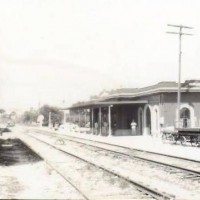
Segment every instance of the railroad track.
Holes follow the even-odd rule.
[[[152,168],[160,169],[170,174],[170,175],[183,182],[187,179],[188,185],[192,185],[195,181],[198,188],[199,187],[200,173],[198,170],[188,169],[183,168],[176,165],[166,164],[167,160],[165,159],[169,156],[164,156],[165,162],[164,161],[160,162],[154,160],[148,159],[150,158],[146,159],[147,155],[143,155],[147,153],[148,153],[148,157],[151,153],[139,151],[136,151],[141,153],[140,158],[139,156],[135,154],[135,149],[133,154],[133,150],[128,148],[128,149],[124,147],[120,147],[116,145],[105,144],[101,142],[92,141],[86,142],[86,140],[83,140],[79,138],[75,138],[70,136],[62,136],[57,134],[57,135],[50,133],[46,132],[42,132],[42,134],[39,130],[38,134],[42,135],[51,136],[51,139],[52,137],[54,141],[61,140],[62,141],[72,148],[76,149],[77,144],[79,144],[81,149],[87,149],[90,151],[98,152],[99,153],[103,153],[106,157],[107,155],[108,151],[110,156],[113,155],[113,158],[121,159],[122,162],[125,162],[122,160],[126,157],[130,160],[137,159],[137,163],[140,162],[142,167],[148,163],[149,167]],[[199,162],[194,162],[197,166],[195,167],[199,167]],[[180,159],[182,163],[187,161],[183,160],[185,159]],[[171,157],[169,158],[177,160],[177,158]],[[82,150],[77,148],[77,152]],[[187,160],[191,165],[191,160]],[[200,194],[197,195],[199,195],[197,199],[199,199],[200,195]],[[171,194],[169,190],[167,193]],[[74,147],[72,144],[70,143],[74,143]],[[155,154],[157,157],[158,155],[159,154]],[[199,188],[196,190],[199,191]],[[110,148],[112,149],[108,149],[108,147]],[[163,156],[164,155],[160,155],[159,156]],[[118,174],[118,172],[115,173]],[[154,172],[155,174],[155,169]],[[191,198],[194,199],[196,198]]]
[[[33,139],[51,148],[61,152],[68,156],[70,156],[82,162],[86,163],[96,169],[91,171],[93,171],[94,174],[94,171],[99,171],[99,170],[103,171],[113,177],[116,177],[122,181],[126,182],[126,184],[131,184],[135,189],[137,195],[134,197],[137,199],[174,199],[174,197],[175,196],[164,193],[163,193],[156,189],[152,189],[151,187],[144,184],[143,183],[134,181],[127,176],[123,176],[123,175],[118,173],[114,170],[107,168],[104,166],[91,161],[78,155],[62,149],[57,146],[59,145],[52,144],[37,137],[36,137],[29,133],[30,134],[25,134],[27,135]],[[85,195],[85,192],[83,190],[79,189],[82,194],[83,192],[85,199],[93,199],[88,195],[87,191]],[[62,172],[61,172],[57,169],[61,175],[65,177]],[[73,185],[77,188],[76,184],[72,183],[72,185]],[[69,178],[66,179],[69,181]],[[123,196],[122,199],[124,199]]]
[[[45,132],[35,131],[39,134],[44,134],[48,135],[52,137],[59,138],[57,141],[61,140],[59,141],[64,144],[64,140],[66,140],[84,145],[86,149],[88,145],[89,146],[103,150],[106,150],[112,153],[115,153],[121,155],[127,156],[130,158],[139,159],[137,160],[148,162],[150,163],[159,165],[166,168],[167,171],[168,169],[170,173],[176,173],[181,174],[180,171],[184,171],[185,173],[184,178],[199,180],[200,182],[200,162],[198,161],[187,159],[156,153],[133,149],[107,143],[90,140],[85,139],[76,137],[63,135],[54,134],[47,132]]]
[[[76,185],[65,176],[62,174],[63,173],[58,170],[60,169],[56,169],[58,168],[54,166],[51,162],[46,159],[45,158],[40,152],[34,149],[33,148],[30,144],[29,146],[29,143],[25,142],[28,147],[33,150],[33,152],[37,154],[40,158],[44,160],[48,168],[48,172],[51,173],[51,171],[54,171],[60,176],[79,193],[82,198],[79,199],[82,200],[89,200],[89,199]]]

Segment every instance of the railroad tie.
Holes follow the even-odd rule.
[[[200,180],[200,176],[195,174],[189,174],[191,175],[187,175],[180,178],[185,179],[190,179],[199,178]]]

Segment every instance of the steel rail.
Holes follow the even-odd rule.
[[[180,160],[189,161],[195,162],[196,163],[200,163],[200,160],[196,160],[187,158],[180,157],[166,154],[155,152],[148,150],[143,150],[135,148],[130,147],[126,147],[121,145],[108,143],[109,142],[98,141],[86,138],[82,138],[75,136],[63,135],[62,136],[67,137],[76,138],[81,140],[90,141],[96,143],[105,144],[110,146],[119,147],[124,149],[127,150],[127,149],[140,152],[154,154],[154,155],[158,155],[167,157],[176,158]],[[47,130],[42,130],[34,129],[32,130],[45,132],[52,135],[53,137],[56,133],[57,136],[61,136],[61,135],[59,135],[55,132],[51,132]]]
[[[52,163],[51,165],[50,162],[45,159],[40,153],[35,151],[27,142],[23,141],[26,145],[27,146],[38,155],[42,158],[43,158],[43,159],[48,166],[52,169],[59,175],[74,188],[75,188],[75,190],[79,193],[80,193],[83,198],[83,199],[88,200],[90,199],[79,189],[79,188],[68,179],[58,170],[53,166],[52,167]],[[31,137],[33,136],[28,135]]]
[[[165,193],[159,192],[158,190],[154,189],[152,189],[141,183],[136,182],[132,180],[128,177],[123,175],[121,175],[114,171],[110,169],[108,169],[100,165],[98,165],[87,160],[78,156],[61,149],[53,145],[48,143],[48,142],[42,140],[29,134],[25,134],[35,139],[40,142],[52,147],[53,148],[64,153],[76,158],[85,162],[96,167],[105,171],[122,179],[129,182],[135,186],[138,190],[144,192],[146,194],[150,195],[154,198],[158,199],[159,200],[163,199],[166,200],[172,200],[176,198],[172,195]]]
[[[158,164],[160,165],[169,167],[184,171],[190,173],[192,173],[199,176],[200,175],[200,171],[196,171],[191,169],[186,169],[182,167],[175,165],[165,163],[149,159],[145,158],[143,158],[139,156],[129,155],[131,154],[121,152],[116,150],[112,150],[105,148],[97,146],[91,144],[87,144],[83,142],[71,139],[67,139],[66,137],[75,138],[79,140],[86,140],[87,142],[87,139],[83,138],[81,138],[70,136],[66,136],[66,135],[61,137],[60,135],[54,135],[47,133],[47,134],[52,136],[53,137],[59,137],[63,139],[69,140],[70,141],[75,142],[86,145],[86,146],[90,146],[95,147],[100,149],[109,151],[113,153],[117,153],[122,155],[127,156],[131,158],[137,158],[137,159],[152,163]],[[136,150],[137,151],[154,154],[157,155],[163,156],[171,158],[173,158],[181,160],[188,161],[200,164],[200,162],[195,160],[186,159],[177,157],[178,156],[173,156],[157,153],[146,151],[141,150]],[[127,150],[131,150],[133,151],[136,149],[128,148],[121,146],[111,144],[111,145],[109,143],[99,142],[91,140],[88,140],[89,141],[94,143],[98,143],[106,145],[111,146],[119,147],[124,149]],[[38,133],[41,134],[43,133]]]
[[[67,140],[78,143],[97,148],[115,153],[126,156],[130,158],[137,158],[139,160],[145,161],[151,163],[159,164],[160,165],[169,167],[180,170],[200,176],[200,171],[190,170],[192,169],[186,169],[182,167],[175,165],[165,163],[149,159],[140,157],[140,156],[131,155],[127,153],[125,153],[115,150],[108,149],[103,147],[96,146],[91,144],[87,144],[83,142],[70,139],[66,139],[65,137],[65,140]],[[168,157],[167,155],[166,157]],[[178,160],[178,157],[177,158]],[[199,163],[200,165],[200,162]]]

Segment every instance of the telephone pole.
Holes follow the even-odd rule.
[[[49,112],[49,125],[48,123],[50,129],[51,127],[51,112]]]
[[[193,29],[193,27],[184,26],[182,25],[178,25],[168,24],[168,26],[178,28],[179,30],[179,32],[166,32],[169,34],[175,34],[179,36],[179,59],[178,76],[178,83],[177,100],[177,117],[178,127],[176,128],[180,128],[180,112],[181,96],[181,65],[182,49],[182,45],[181,47],[182,41],[182,36],[185,35],[190,35],[190,36],[194,34],[184,33],[183,34],[183,29]]]

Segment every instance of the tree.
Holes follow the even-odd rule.
[[[4,109],[0,109],[0,114],[6,113],[5,112],[5,110]]]
[[[31,111],[25,111],[22,117],[23,122],[25,123],[29,123],[36,122],[37,121],[38,113],[38,112],[34,110],[29,110]]]
[[[53,127],[56,123],[61,124],[62,120],[62,112],[58,109],[60,108],[49,106],[50,105],[45,105],[41,107],[39,111],[39,114],[42,114],[44,117],[44,125],[48,125],[49,123],[49,114],[51,111],[51,121],[53,125]]]

